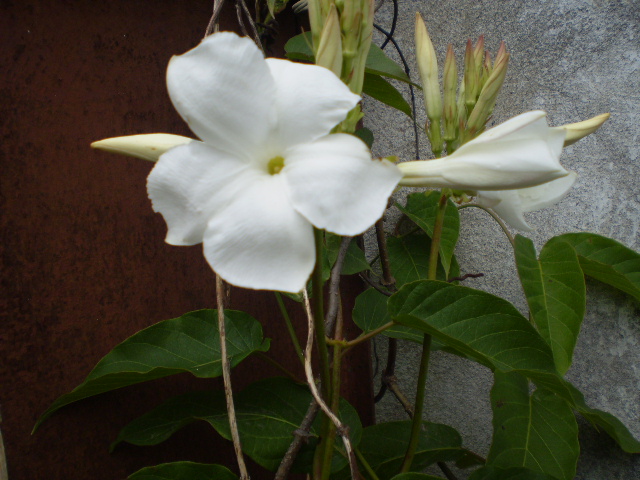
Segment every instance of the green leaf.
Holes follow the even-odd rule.
[[[590,233],[569,233],[552,238],[547,245],[551,245],[557,242],[567,242],[574,248],[578,255],[583,273],[602,282],[610,285],[631,295],[640,301],[640,254],[614,240],[598,235]]]
[[[244,452],[260,465],[270,470],[277,469],[293,438],[293,433],[299,426],[312,399],[308,388],[285,378],[270,378],[252,384],[234,396],[238,428]],[[112,448],[122,442],[138,445],[155,445],[165,440],[182,427],[197,420],[207,421],[223,438],[231,439],[223,392],[206,392],[193,392],[173,398],[126,426],[120,433]],[[362,429],[357,413],[346,401],[341,400],[339,417],[350,427],[350,437],[355,446],[360,440]],[[303,448],[296,463],[299,470],[310,466],[320,427],[318,417],[311,429],[308,445]],[[342,447],[341,441],[337,441],[334,469],[341,469],[348,462],[339,452]]]
[[[491,402],[493,413],[493,440],[486,464],[501,468],[523,467],[546,474],[561,480],[570,480],[574,478],[580,450],[578,439],[578,426],[572,409],[566,401],[549,391],[538,389],[530,396],[529,391],[529,381],[524,377],[516,373],[504,373],[496,372],[494,385],[491,392]]]
[[[364,271],[370,270],[370,266],[366,259],[364,252],[358,246],[354,239],[352,238],[347,250],[342,270],[342,275],[350,275]],[[325,235],[325,252],[327,260],[325,273],[327,275],[325,280],[329,278],[331,269],[335,263],[339,252],[343,237],[327,232]]]
[[[556,478],[539,472],[520,467],[504,469],[491,466],[485,466],[474,472],[469,478],[469,480],[557,480]]]
[[[408,83],[412,83],[407,75],[401,67],[387,56],[380,48],[372,44],[367,57],[365,68],[365,72],[398,80]],[[314,63],[314,55],[312,47],[312,38],[310,32],[305,32],[291,38],[284,46],[287,58],[297,60]]]
[[[390,480],[446,480],[442,477],[414,472],[407,472],[409,473],[403,473],[395,476]]]
[[[296,60],[313,63],[314,61],[314,55],[312,47],[312,39],[311,32],[304,32],[289,39],[284,46],[287,58],[292,60]]]
[[[361,139],[369,148],[370,149],[372,148],[374,141],[374,136],[373,132],[369,129],[365,127],[363,127],[355,131],[354,135]]]
[[[424,280],[428,279],[429,260],[431,246],[431,242],[430,238],[423,234],[418,233],[416,234],[409,234],[402,237],[388,237],[387,242],[388,252],[394,278],[398,287],[419,280]],[[460,274],[458,265],[455,257],[451,257],[450,275],[457,276]],[[447,276],[442,265],[443,264],[439,264],[437,270],[437,279],[446,280]]]
[[[525,318],[507,301],[484,292],[436,281],[421,281],[406,285],[390,298],[388,303],[389,311],[394,321],[432,335],[443,343],[495,371],[520,373],[535,382],[539,388],[545,388],[557,394],[587,418],[614,438],[625,451],[632,453],[640,452],[640,443],[631,435],[623,424],[612,415],[588,407],[581,392],[560,376],[556,370],[550,347]]]
[[[574,348],[576,344],[585,311],[586,294],[584,278],[576,252],[567,242],[550,242],[542,249],[539,260],[536,259],[535,247],[530,239],[517,235],[515,241],[515,256],[518,272],[534,323],[542,336],[551,347],[557,369],[562,374],[566,373],[570,367]]]
[[[371,288],[357,296],[352,316],[354,322],[364,333],[368,333],[392,321],[387,309],[387,297],[374,289]],[[389,337],[410,340],[422,344],[424,336],[422,332],[400,325],[394,325],[381,333]]]
[[[434,225],[440,199],[440,191],[428,191],[423,193],[415,193],[408,196],[406,207],[398,206],[399,209],[405,214],[430,237],[432,237]],[[460,223],[458,210],[451,200],[447,200],[447,205],[441,234],[440,253],[440,260],[444,267],[445,272],[449,272],[455,247],[458,239]]]
[[[128,477],[128,480],[238,480],[237,476],[224,466],[212,464],[203,464],[185,461],[180,462],[166,463],[141,469]]]
[[[365,428],[358,449],[368,462],[379,478],[391,478],[398,472],[405,456],[411,427],[411,421],[394,421],[380,424]],[[412,466],[412,470],[419,471],[431,464],[440,461],[453,461],[465,455],[468,451],[461,447],[461,438],[457,431],[451,427],[445,425],[428,422],[423,422],[424,427],[421,432],[417,449]]]
[[[406,83],[412,83],[402,67],[392,60],[375,44],[372,44],[368,54],[365,67],[365,72],[387,77],[402,81]]]
[[[436,281],[421,281],[406,285],[389,299],[389,310],[394,321],[430,334],[444,343],[450,345],[468,356],[493,369],[508,371],[523,369],[538,370],[552,374],[556,373],[550,348],[526,319],[508,302],[502,299],[481,291]]]
[[[404,113],[412,119],[412,113],[411,108],[402,95],[395,87],[385,80],[380,75],[370,74],[365,74],[363,86],[363,93],[383,103]]]
[[[101,360],[81,384],[71,392],[60,397],[45,411],[36,424],[34,431],[48,417],[63,406],[95,395],[127,386],[184,372],[188,372],[199,378],[212,378],[222,375],[220,350],[216,310],[200,310],[185,314],[178,318],[162,321],[135,334],[117,346]],[[244,312],[225,310],[225,321],[230,364],[234,367],[254,351],[267,351],[269,347],[269,339],[263,339],[262,328],[259,322]]]

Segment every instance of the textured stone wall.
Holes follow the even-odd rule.
[[[607,111],[612,116],[599,132],[564,150],[562,161],[566,168],[578,172],[579,178],[569,195],[557,206],[527,215],[527,220],[537,231],[527,234],[539,248],[551,237],[562,233],[587,231],[609,236],[635,249],[640,249],[640,172],[638,139],[640,130],[640,4],[632,0],[515,0],[493,1],[461,0],[401,1],[395,36],[409,63],[414,81],[418,79],[413,42],[414,12],[419,11],[424,18],[441,63],[448,43],[454,44],[460,69],[466,40],[485,34],[487,47],[494,53],[503,39],[511,53],[509,72],[494,113],[494,124],[523,112],[538,109],[547,111],[550,124],[557,125],[579,121]],[[587,281],[587,312],[568,379],[584,392],[589,404],[617,415],[638,438],[640,434],[640,304],[624,294],[594,281]],[[450,424],[461,431],[466,445],[484,455],[488,452],[491,436],[491,419],[488,395],[492,380],[488,369],[440,352],[434,354],[428,385],[426,411],[427,419]],[[489,216],[475,208],[461,211],[462,229],[457,254],[463,273],[485,273],[484,278],[467,280],[466,284],[505,297],[526,313],[526,303],[516,275],[510,244]],[[581,422],[582,455],[578,467],[578,479],[640,479],[640,457],[624,454],[609,438]],[[404,160],[415,158],[412,125],[406,116],[371,100],[367,102],[365,125],[375,133],[374,153],[378,155],[398,154]],[[413,395],[417,374],[418,346],[400,341],[397,373],[408,394]],[[378,419],[402,419],[406,417],[389,394],[377,405]],[[379,10],[375,21],[389,30],[394,6],[388,0]],[[386,341],[376,341],[377,356],[384,367]],[[421,95],[417,93],[418,121],[423,126],[425,118]],[[421,157],[427,159],[430,151],[422,134]],[[397,59],[391,44],[384,49]],[[404,85],[401,90],[410,98]]]

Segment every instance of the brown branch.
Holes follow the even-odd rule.
[[[463,281],[467,279],[468,278],[479,278],[484,276],[484,274],[483,273],[479,273],[475,274],[470,273],[458,277],[454,277],[447,280],[447,282],[451,283],[455,281]]]
[[[212,15],[205,31],[204,39],[205,38],[215,32],[219,31],[218,22],[219,17],[225,0],[214,0],[213,11]]]
[[[216,288],[217,308],[220,349],[224,388],[230,429],[239,470],[241,480],[248,480],[250,479],[244,459],[237,424],[233,399],[233,393],[231,383],[230,366],[227,354],[225,324],[224,306],[225,290],[224,282],[220,276],[216,274]]]
[[[307,411],[298,429],[293,432],[294,438],[283,458],[275,475],[274,480],[286,480],[295,459],[300,449],[310,436],[309,432],[320,408],[317,402],[313,399],[309,406]]]

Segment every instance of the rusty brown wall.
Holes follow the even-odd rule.
[[[219,383],[179,376],[89,399],[50,418],[33,437],[29,433],[38,417],[54,399],[78,385],[96,362],[116,344],[147,325],[195,309],[214,306],[213,275],[202,257],[200,247],[180,248],[164,244],[165,226],[160,216],[153,214],[144,187],[150,163],[90,150],[87,146],[96,139],[126,134],[162,132],[190,134],[171,106],[163,82],[167,59],[198,44],[212,8],[208,1],[145,0],[93,1],[0,1],[0,132],[2,139],[0,146],[0,246],[2,281],[0,317],[0,404],[10,479],[120,479],[146,465],[182,459],[207,462],[230,460],[231,450],[203,425],[192,426],[161,446],[150,448],[120,447],[111,455],[107,448],[123,425],[171,395],[189,388],[220,387]],[[274,301],[268,294],[234,290],[231,306],[251,312],[265,324],[265,335],[275,339],[271,353],[281,361],[294,365]],[[354,353],[353,378],[360,378],[348,391],[351,400],[368,408],[365,421],[371,420],[367,349]],[[277,371],[259,359],[251,359],[234,371],[235,386],[242,387],[261,374],[276,375]]]

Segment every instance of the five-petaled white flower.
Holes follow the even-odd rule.
[[[252,41],[227,32],[210,35],[199,46],[180,56],[172,57],[167,72],[167,85],[173,105],[201,141],[194,141],[170,149],[160,157],[148,178],[148,192],[155,210],[162,214],[168,226],[167,242],[173,245],[191,245],[203,243],[204,255],[214,271],[231,284],[243,287],[297,292],[303,289],[315,263],[313,227],[348,236],[360,234],[382,216],[389,196],[402,175],[391,162],[372,160],[368,147],[354,135],[329,133],[360,100],[330,71],[322,67],[263,57]]]

